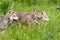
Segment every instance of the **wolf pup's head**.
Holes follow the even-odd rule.
[[[44,20],[45,21],[49,21],[49,19],[44,9],[40,14],[37,9],[34,9],[33,12],[35,18]]]
[[[41,16],[42,20],[47,21],[49,21],[49,19],[44,9],[41,14]]]
[[[11,21],[16,20],[17,21],[19,17],[17,16],[13,10],[10,10],[8,13],[9,18]]]

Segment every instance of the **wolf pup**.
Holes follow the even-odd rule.
[[[15,14],[16,13],[12,10],[9,10],[7,14],[10,21],[10,23],[18,22],[17,21],[19,17]]]
[[[30,23],[39,23],[39,22],[35,20],[34,15],[38,14],[37,13],[36,11],[38,10],[35,9],[31,12],[18,12],[14,13],[19,17],[20,22],[21,22],[25,23],[23,22]]]
[[[9,25],[9,20],[7,16],[0,16],[0,29],[3,30]]]

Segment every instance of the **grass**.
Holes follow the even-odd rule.
[[[41,9],[42,11],[45,7],[46,12],[49,17],[50,21],[48,22],[43,22],[40,26],[38,25],[18,25],[18,26],[15,24],[8,26],[8,27],[5,31],[1,32],[0,33],[0,40],[60,40],[60,10],[56,10],[56,6],[57,7],[59,6],[54,4],[43,3],[39,5],[34,6],[36,5],[28,6],[24,5],[16,3],[15,2],[13,9],[17,12],[25,12],[26,11],[31,12],[36,6],[39,12],[40,11],[41,13]]]

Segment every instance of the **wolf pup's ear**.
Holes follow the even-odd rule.
[[[33,14],[37,14],[38,12],[39,11],[35,8],[33,11]]]
[[[41,15],[45,14],[45,10],[43,10],[41,14],[43,14]]]
[[[14,11],[13,10],[9,10],[7,14],[10,15],[14,14]]]
[[[13,10],[9,10],[9,14],[13,14],[15,12]]]
[[[40,13],[43,15],[44,12]]]

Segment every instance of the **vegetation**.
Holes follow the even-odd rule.
[[[57,6],[58,8],[60,4],[60,0],[0,0],[0,15],[6,15],[6,14],[8,11],[9,10],[12,8],[14,11],[19,12],[30,12],[35,8],[37,8],[40,13],[41,11],[41,10],[45,9],[47,14],[49,17],[50,21],[48,22],[44,22],[40,24],[42,25],[21,25],[21,24],[17,26],[16,24],[13,24],[9,26],[8,27],[5,31],[0,32],[0,40],[60,40],[60,10],[56,10]]]

